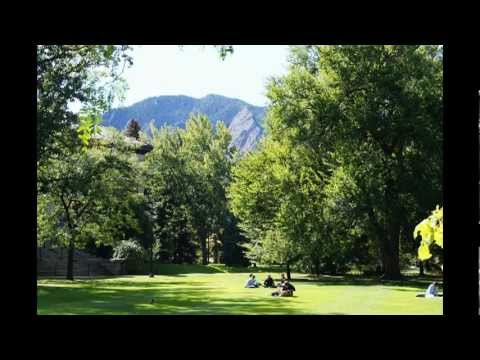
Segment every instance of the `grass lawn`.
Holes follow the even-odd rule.
[[[56,314],[110,315],[191,314],[263,314],[267,315],[284,314],[426,314],[439,315],[443,314],[443,298],[426,299],[415,297],[417,293],[425,290],[432,278],[422,278],[412,277],[400,282],[382,282],[375,279],[360,277],[331,277],[325,276],[315,280],[304,274],[292,274],[292,282],[297,290],[292,298],[284,297],[280,298],[271,296],[272,289],[259,288],[255,289],[247,289],[243,287],[250,269],[228,268],[220,265],[198,266],[163,265],[157,269],[162,275],[156,275],[153,279],[146,276],[124,276],[92,279],[80,278],[72,282],[61,279],[38,279],[37,284],[37,314],[42,315]],[[261,282],[269,272],[277,281],[280,274],[279,269],[258,268],[253,271]]]

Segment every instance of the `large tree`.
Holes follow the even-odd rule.
[[[156,129],[152,124],[151,131],[153,136],[154,150],[146,156],[147,188],[151,205],[154,210],[157,236],[164,244],[164,253],[172,257],[177,251],[177,247],[184,243],[194,243],[200,246],[203,264],[207,264],[211,249],[218,254],[218,248],[209,249],[208,237],[220,239],[226,226],[227,206],[225,188],[229,181],[230,166],[234,150],[229,147],[230,137],[227,128],[220,122],[215,129],[206,116],[194,115],[187,121],[185,129]],[[191,246],[183,246],[191,252],[195,249]],[[178,239],[171,237],[181,233],[182,237]]]
[[[186,166],[186,161],[182,149],[182,140],[178,129],[170,128],[157,129],[151,124],[152,139],[154,147],[153,151],[145,156],[145,193],[153,224],[153,234],[160,251],[159,256],[161,260],[169,262],[181,262],[185,259],[191,259],[194,254],[193,234],[189,225],[190,214],[188,206],[188,195],[191,181],[191,177]],[[189,249],[189,253],[178,254],[180,248]]]
[[[191,207],[193,215],[194,226],[198,233],[202,254],[202,263],[207,265],[212,249],[218,255],[220,244],[210,249],[207,241],[210,237],[220,239],[226,225],[227,205],[225,190],[230,180],[230,169],[233,159],[235,149],[230,147],[231,136],[223,122],[217,122],[215,129],[208,118],[203,115],[192,115],[186,124],[185,131],[182,132],[183,144],[188,166],[192,175],[192,198]]]
[[[399,240],[402,228],[407,227],[408,211],[425,211],[441,198],[442,150],[442,48],[437,46],[309,46],[296,48],[292,53],[292,67],[287,75],[273,80],[268,88],[271,105],[267,121],[271,137],[278,139],[287,138],[295,144],[303,144],[323,158],[333,154],[332,169],[342,164],[347,176],[359,190],[351,195],[357,219],[366,219],[380,251],[385,277],[396,278],[400,277],[399,256]]]
[[[255,152],[248,155],[233,168],[233,181],[229,189],[230,206],[233,212],[240,220],[240,227],[250,241],[245,244],[249,258],[254,261],[286,265],[287,275],[290,279],[290,266],[305,255],[305,249],[317,230],[315,226],[318,222],[320,207],[322,182],[323,175],[319,167],[314,170],[308,165],[309,159],[304,147],[299,146],[293,147],[291,143],[276,141],[268,138],[263,141]]]
[[[138,196],[135,172],[129,161],[115,153],[113,149],[108,150],[100,149],[95,150],[91,149],[86,151],[72,151],[61,156],[52,156],[43,162],[38,171],[37,191],[39,200],[38,205],[38,213],[41,220],[39,234],[46,234],[40,240],[55,234],[61,245],[66,245],[68,249],[67,266],[67,279],[73,280],[74,249],[85,242],[86,237],[93,235],[99,242],[113,244],[116,240],[124,238],[122,230],[127,223],[131,227],[139,227],[130,206],[132,197]]]
[[[71,106],[76,103],[80,105],[82,111],[89,114],[98,115],[107,110],[117,95],[121,96],[126,84],[121,79],[121,75],[124,68],[132,63],[132,59],[128,54],[129,46],[99,45],[37,45],[37,160],[47,157],[53,152],[62,153],[62,145],[68,147],[71,135],[75,135],[75,128],[80,122],[79,115],[71,110]]]

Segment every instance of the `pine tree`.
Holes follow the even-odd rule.
[[[139,133],[141,129],[140,125],[137,120],[131,118],[127,124],[125,131],[125,135],[129,137],[135,138],[137,141],[139,138]]]

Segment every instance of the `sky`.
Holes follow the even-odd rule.
[[[211,46],[197,46],[189,45],[182,48],[174,45],[162,46],[145,45],[134,46],[132,51],[133,65],[124,71],[124,77],[127,81],[129,89],[126,93],[126,98],[122,104],[114,104],[118,106],[129,106],[148,97],[167,95],[185,95],[197,98],[203,97],[209,94],[216,94],[240,99],[257,106],[265,106],[267,102],[265,86],[269,77],[285,74],[287,70],[287,64],[288,46],[270,45],[234,45],[234,55],[229,55],[222,61],[218,55],[218,51]]]

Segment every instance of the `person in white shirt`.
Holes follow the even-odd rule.
[[[255,288],[256,286],[256,282],[255,278],[253,274],[250,274],[248,279],[245,285],[245,288]]]
[[[430,284],[426,291],[425,296],[427,298],[432,298],[436,296],[437,296],[438,290],[436,283],[437,282],[434,282]]]

